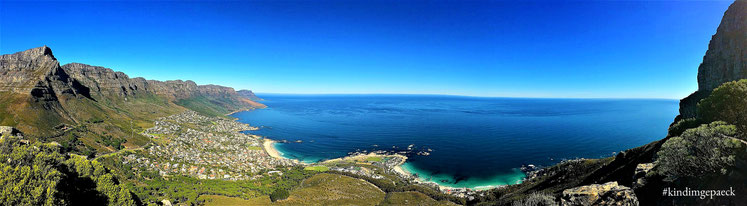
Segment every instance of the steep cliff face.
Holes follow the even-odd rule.
[[[62,66],[63,70],[73,78],[79,81],[95,93],[99,93],[100,95],[124,97],[129,96],[133,96],[140,90],[145,88],[145,83],[144,79],[131,79],[125,74],[121,72],[116,72],[111,69],[107,68],[77,63],[71,63]]]
[[[38,100],[47,101],[57,100],[57,94],[64,94],[89,96],[89,90],[71,77],[61,68],[57,59],[53,56],[50,48],[44,46],[8,55],[4,55],[0,56],[0,92],[4,91],[21,94],[29,94]]]
[[[60,67],[59,63],[48,47],[44,46],[12,54],[0,56],[0,106],[0,124],[14,126],[26,133],[35,134],[48,134],[52,128],[61,124],[71,124],[77,122],[77,118],[65,107],[65,103],[71,101],[85,101],[90,98],[90,90],[79,82],[71,77]]]
[[[708,49],[698,70],[698,90],[689,96],[681,100],[680,105],[680,112],[681,118],[688,118],[695,117],[696,113],[696,105],[702,99],[708,96],[713,89],[726,82],[747,78],[747,1],[739,0],[733,3],[726,11],[716,33],[710,41]]]
[[[221,99],[212,102],[227,107],[228,110],[236,110],[245,107],[264,107],[264,106],[240,95],[233,88],[216,85],[198,85],[194,82],[189,80],[185,81],[179,80],[166,81],[148,80],[139,77],[130,79],[126,74],[108,68],[77,63],[69,63],[61,67],[74,78],[80,80],[81,83],[93,91],[95,98],[107,98],[114,97],[123,98],[128,97],[132,98],[138,95],[156,95],[167,99],[171,101],[189,100],[195,98],[204,98]]]

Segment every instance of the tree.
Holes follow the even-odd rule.
[[[686,130],[681,136],[671,138],[664,143],[657,154],[658,158],[656,161],[656,172],[665,176],[667,181],[672,181],[682,177],[700,177],[714,175],[722,175],[727,173],[735,164],[737,152],[741,149],[743,150],[745,146],[742,142],[734,137],[737,131],[735,125],[728,125],[720,120],[709,124],[704,124],[696,128]]]
[[[5,205],[121,205],[135,205],[135,199],[127,189],[120,185],[112,175],[98,162],[88,160],[83,157],[75,155],[67,155],[60,153],[60,147],[55,144],[44,143],[22,144],[18,138],[12,137],[0,140],[0,169],[0,195],[0,204]]]
[[[288,198],[290,194],[288,193],[290,192],[284,189],[277,189],[272,193],[270,194],[270,198],[272,202],[274,202],[278,200],[282,200]]]
[[[747,79],[741,79],[743,80],[728,82],[723,84],[717,88],[706,98],[700,101],[697,106],[697,118],[705,123],[716,121],[724,121],[730,124],[736,125],[739,130],[743,133],[747,132]]]

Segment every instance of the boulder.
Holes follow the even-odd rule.
[[[11,135],[14,136],[22,136],[21,132],[14,128],[15,127],[4,126],[0,126],[0,137],[3,137]]]
[[[638,199],[633,191],[628,187],[620,185],[615,181],[602,184],[594,184],[567,189],[562,192],[561,205],[639,205]]]
[[[646,174],[648,174],[654,166],[654,164],[652,163],[644,163],[642,164],[638,164],[635,170],[633,177],[634,181],[633,184],[633,188],[636,189],[641,187],[646,184],[646,180],[645,178]]]

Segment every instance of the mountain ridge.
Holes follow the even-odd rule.
[[[78,139],[84,143],[77,148],[91,147],[100,151],[110,151],[116,149],[109,145],[99,144],[101,138],[124,138],[127,146],[135,147],[147,143],[147,138],[132,134],[132,129],[149,127],[156,118],[171,115],[189,109],[210,116],[222,116],[235,111],[262,108],[266,106],[238,94],[233,88],[216,85],[197,85],[194,81],[172,80],[168,81],[148,80],[141,77],[131,78],[126,74],[106,67],[75,63],[61,65],[48,46],[43,46],[10,54],[0,55],[0,125],[15,127],[29,137],[46,139],[52,141],[72,141]]]

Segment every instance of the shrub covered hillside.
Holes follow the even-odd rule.
[[[747,132],[747,79],[743,79],[738,81],[727,82],[717,88],[706,98],[700,101],[697,106],[697,118],[704,123],[715,121],[724,121],[730,124],[736,125],[738,130],[742,133]]]
[[[664,143],[657,154],[659,157],[656,162],[657,167],[656,171],[665,176],[667,181],[673,181],[679,178],[715,176],[728,175],[729,171],[733,170],[739,151],[745,149],[745,145],[738,139],[734,138],[736,131],[736,127],[732,125],[728,125],[720,120],[709,124],[705,124],[694,129],[688,129],[680,136],[671,138]]]
[[[653,202],[659,204],[720,204],[731,205],[747,200],[744,196],[699,199],[695,198],[683,198],[669,197],[658,195],[664,188],[719,189],[742,191],[747,188],[747,144],[745,132],[747,128],[747,80],[740,80],[725,83],[718,87],[707,97],[703,99],[697,104],[696,117],[681,120],[673,124],[669,130],[669,137],[656,154],[653,171],[645,175],[645,185],[635,191],[641,202]]]
[[[9,205],[136,205],[136,199],[129,190],[121,187],[115,177],[96,161],[90,161],[81,156],[61,154],[59,144],[49,143],[38,143],[28,144],[16,137],[5,137],[0,140],[0,169],[0,183],[3,187],[0,191],[0,202]]]

